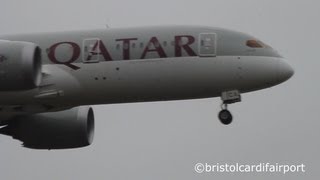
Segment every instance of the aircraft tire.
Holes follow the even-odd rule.
[[[227,110],[225,109],[220,111],[218,116],[220,120],[221,123],[225,125],[227,125],[231,124],[231,123],[233,119],[232,114]]]

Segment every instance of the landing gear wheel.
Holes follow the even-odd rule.
[[[220,111],[218,116],[222,124],[227,125],[229,125],[232,121],[233,118],[231,112],[226,109],[224,109]]]

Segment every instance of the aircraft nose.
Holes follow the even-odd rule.
[[[289,79],[293,76],[294,72],[293,68],[285,61],[284,60],[280,60],[278,64],[278,72],[277,77],[278,81],[283,82]]]

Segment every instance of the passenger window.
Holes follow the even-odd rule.
[[[164,41],[163,44],[164,47],[168,46],[167,45],[167,41]]]

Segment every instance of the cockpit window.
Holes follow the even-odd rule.
[[[261,41],[255,40],[248,40],[246,43],[247,46],[253,48],[262,48],[266,47]]]

